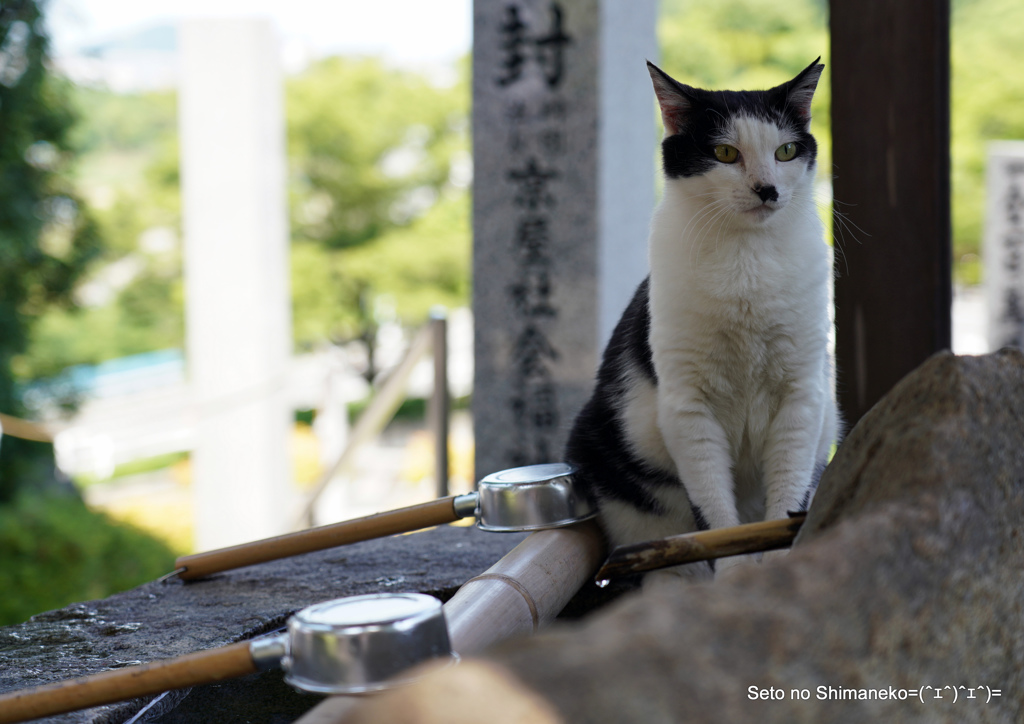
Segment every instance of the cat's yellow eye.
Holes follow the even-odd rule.
[[[795,143],[790,142],[782,145],[775,151],[775,156],[778,160],[783,162],[792,160],[796,156],[797,148]]]
[[[717,160],[723,163],[730,164],[735,163],[738,158],[739,154],[738,150],[732,146],[723,144],[714,147],[714,154]]]

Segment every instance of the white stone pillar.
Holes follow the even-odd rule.
[[[987,210],[983,254],[984,272],[988,311],[988,340],[990,349],[996,350],[1004,346],[1024,347],[1024,141],[1002,141],[989,144],[987,176]]]
[[[292,415],[284,395],[284,379],[291,348],[282,84],[277,38],[269,21],[258,19],[185,20],[180,27],[181,79],[179,110],[184,231],[188,367],[197,417],[197,442],[192,456],[197,550],[205,550],[286,532],[292,505],[287,445]]]
[[[475,382],[473,399],[477,477],[515,465],[559,461],[571,422],[590,393],[600,353],[622,311],[647,270],[647,234],[654,203],[654,161],[657,147],[653,94],[645,60],[656,60],[656,0],[475,0],[474,9],[473,89]]]

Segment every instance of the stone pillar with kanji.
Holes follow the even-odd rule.
[[[987,176],[987,209],[983,255],[988,315],[988,340],[990,349],[995,350],[1005,346],[1024,347],[1024,141],[999,141],[989,145]]]
[[[504,468],[561,460],[564,442],[575,416],[590,393],[601,350],[637,285],[647,273],[647,230],[654,203],[654,162],[657,144],[653,97],[645,60],[656,61],[656,0],[625,3],[613,0],[476,0],[474,7],[473,91],[474,217],[473,305],[475,320],[475,374],[473,398],[477,478]]]

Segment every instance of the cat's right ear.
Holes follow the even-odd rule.
[[[651,62],[647,61],[648,68],[659,104],[667,136],[677,135],[682,132],[686,125],[688,117],[693,107],[692,101],[687,94],[687,87],[673,79]]]

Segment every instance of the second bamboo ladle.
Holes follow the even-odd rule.
[[[215,682],[274,668],[285,668],[287,682],[301,690],[326,694],[370,692],[393,685],[388,681],[414,665],[429,659],[452,656],[448,632],[440,600],[418,593],[372,594],[325,602],[300,611],[288,621],[288,632],[174,658],[64,681],[0,695],[0,722],[7,724],[157,693],[165,690]]]
[[[446,497],[423,504],[216,550],[179,557],[175,564],[177,576],[186,580],[201,578],[218,572],[352,543],[444,524],[475,515],[481,529],[491,531],[527,531],[566,526],[593,517],[597,512],[576,487],[573,466],[557,463],[515,468],[492,474],[480,481],[477,491],[466,495]]]

